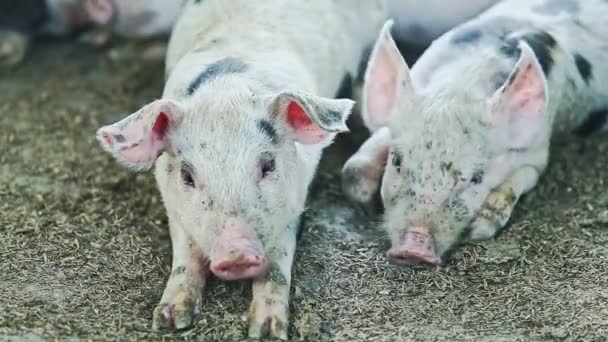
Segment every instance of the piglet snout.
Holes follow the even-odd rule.
[[[86,0],[84,4],[85,9],[87,13],[93,22],[100,25],[107,25],[112,21],[116,14],[115,15],[116,10],[112,1],[108,0]]]
[[[417,227],[408,230],[401,238],[399,245],[393,247],[387,252],[387,256],[390,261],[397,264],[416,266],[427,265],[436,266],[442,263],[441,258],[436,251],[433,239],[426,228]]]
[[[252,227],[244,223],[237,219],[230,218],[227,221],[223,231],[216,242],[210,266],[211,271],[218,277],[227,280],[233,280],[251,278],[257,278],[263,276],[267,269],[267,263],[263,247]]]

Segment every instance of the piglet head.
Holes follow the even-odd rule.
[[[403,264],[439,265],[445,261],[444,255],[467,236],[467,228],[480,211],[481,207],[491,190],[501,184],[511,172],[522,166],[529,152],[541,147],[546,138],[545,128],[549,123],[546,114],[547,92],[545,76],[532,49],[523,41],[519,43],[519,57],[505,82],[481,99],[471,96],[476,86],[474,78],[471,85],[454,84],[447,80],[443,89],[418,93],[409,77],[409,70],[390,35],[390,22],[384,28],[374,50],[366,76],[364,116],[369,127],[389,126],[392,138],[381,189],[385,210],[384,225],[392,241],[392,247],[387,255],[391,261]],[[453,75],[453,80],[463,80],[459,75]]]
[[[138,170],[148,169],[156,161],[156,177],[171,224],[182,229],[209,259],[211,272],[226,280],[260,277],[277,255],[284,255],[286,247],[282,244],[285,234],[295,234],[297,227],[294,223],[303,210],[309,184],[315,171],[321,150],[330,143],[336,134],[346,130],[345,122],[353,106],[353,101],[329,99],[294,91],[268,92],[267,87],[259,88],[242,78],[226,77],[226,79],[211,82],[195,97],[180,101],[164,100],[155,101],[123,120],[99,130],[98,138],[102,146],[123,164]]]

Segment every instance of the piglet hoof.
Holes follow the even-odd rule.
[[[18,32],[8,31],[0,31],[0,67],[11,67],[20,63],[24,58],[28,48],[29,40],[27,36]]]
[[[288,336],[287,332],[288,312],[288,305],[284,302],[267,298],[268,299],[254,301],[251,305],[249,315],[249,338],[258,339],[267,337],[272,338],[276,338],[282,340],[287,340]]]
[[[492,222],[492,221],[484,217],[477,217],[471,224],[470,241],[476,242],[491,239],[497,234],[500,229],[500,225],[496,222]]]
[[[156,306],[153,313],[153,323],[152,328],[157,331],[165,329],[168,330],[180,330],[190,327],[199,316],[201,311],[201,298],[197,298],[196,300],[190,300],[184,298],[184,300],[175,300],[170,303],[162,303]]]

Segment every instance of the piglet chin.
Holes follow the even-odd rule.
[[[429,233],[427,228],[417,227],[408,230],[403,236],[400,241],[400,244],[391,248],[387,253],[387,257],[389,261],[396,264],[414,266],[438,266],[442,264],[441,257],[437,254],[432,236]]]

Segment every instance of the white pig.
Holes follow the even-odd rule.
[[[465,238],[479,240],[492,237],[505,226],[520,196],[533,188],[547,165],[551,138],[554,133],[574,132],[583,135],[605,130],[608,124],[608,2],[599,0],[505,0],[494,6],[477,18],[458,26],[435,41],[410,70],[397,50],[389,30],[390,22],[386,24],[375,46],[367,72],[364,90],[364,120],[374,134],[343,167],[344,190],[353,198],[366,201],[382,177],[381,194],[385,206],[384,225],[393,243],[387,257],[395,263],[441,265],[449,251]]]
[[[97,135],[102,147],[121,163],[134,170],[146,170],[156,162],[155,176],[168,214],[173,250],[172,272],[161,300],[153,314],[153,327],[175,329],[189,327],[200,310],[202,292],[209,272],[226,280],[253,278],[253,297],[249,314],[249,337],[269,336],[286,339],[288,324],[288,299],[296,236],[307,193],[323,149],[330,144],[336,134],[347,130],[345,123],[354,103],[348,99],[333,99],[346,75],[356,74],[364,48],[373,43],[387,16],[386,5],[383,0],[326,0],[294,1],[207,0],[188,2],[170,38],[166,69],[168,77],[162,97],[115,124],[100,128]]]

